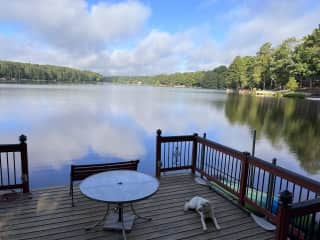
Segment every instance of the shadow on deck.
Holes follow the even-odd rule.
[[[254,223],[249,215],[207,187],[197,184],[190,174],[173,174],[161,177],[159,192],[148,199],[135,204],[137,212],[144,216],[150,216],[154,220],[147,222],[138,218],[132,231],[127,235],[127,239],[159,239],[229,239],[274,239],[274,233],[267,232]],[[78,187],[75,190],[75,207],[71,207],[71,200],[66,186],[41,189],[33,191],[32,199],[19,199],[12,202],[0,202],[0,239],[13,239],[17,240],[28,239],[44,239],[48,240],[59,239],[75,239],[79,240],[86,239],[123,239],[120,232],[103,231],[100,226],[90,232],[84,231],[85,227],[92,225],[102,217],[106,208],[106,204],[89,200],[80,193]],[[207,232],[203,232],[199,216],[193,212],[184,213],[183,208],[185,201],[196,195],[199,195],[211,200],[214,204],[217,218],[222,229],[217,232],[209,222]]]

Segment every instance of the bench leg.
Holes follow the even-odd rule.
[[[74,207],[74,203],[73,194],[73,182],[70,186],[70,193],[72,200],[72,207]]]

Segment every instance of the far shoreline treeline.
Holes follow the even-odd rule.
[[[236,56],[229,66],[219,66],[212,70],[208,71],[202,71],[166,74],[162,74],[151,76],[104,76],[98,73],[66,67],[5,61],[0,61],[0,83],[98,83],[107,82],[129,84],[161,86],[189,87],[219,89],[254,89],[280,90],[285,89],[294,90],[305,87],[311,88],[320,87],[320,25],[312,33],[299,40],[292,38],[285,39],[280,45],[274,47],[268,42],[263,44],[258,50],[255,56]]]
[[[285,39],[280,45],[274,47],[268,42],[263,44],[258,50],[255,56],[236,56],[229,67],[224,66],[220,66],[210,71],[203,71],[167,74],[162,74],[154,76],[130,77],[119,76],[113,77],[105,77],[111,82],[117,83],[142,84],[161,86],[198,87],[202,88],[225,89],[259,89],[276,90],[284,89],[295,90],[298,88],[307,87],[309,88],[320,87],[320,25],[312,33],[299,40],[292,38]]]
[[[94,83],[101,82],[103,78],[103,75],[90,71],[82,70],[66,67],[50,65],[45,65],[26,63],[7,61],[0,61],[0,83],[44,83],[48,84],[53,83]]]

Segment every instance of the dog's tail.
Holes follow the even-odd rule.
[[[214,216],[213,221],[214,225],[217,230],[220,230],[221,228],[218,223],[215,217]]]

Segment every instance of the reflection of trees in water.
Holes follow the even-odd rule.
[[[263,134],[269,139],[274,146],[281,140],[285,141],[289,147],[291,152],[295,153],[300,162],[301,166],[310,173],[316,173],[320,168],[320,149],[319,145],[320,141],[320,103],[315,101],[311,101],[291,99],[262,98],[247,96],[229,95],[226,101],[225,109],[225,113],[229,121],[234,124],[237,123],[249,125],[250,128],[257,130],[257,137]]]

